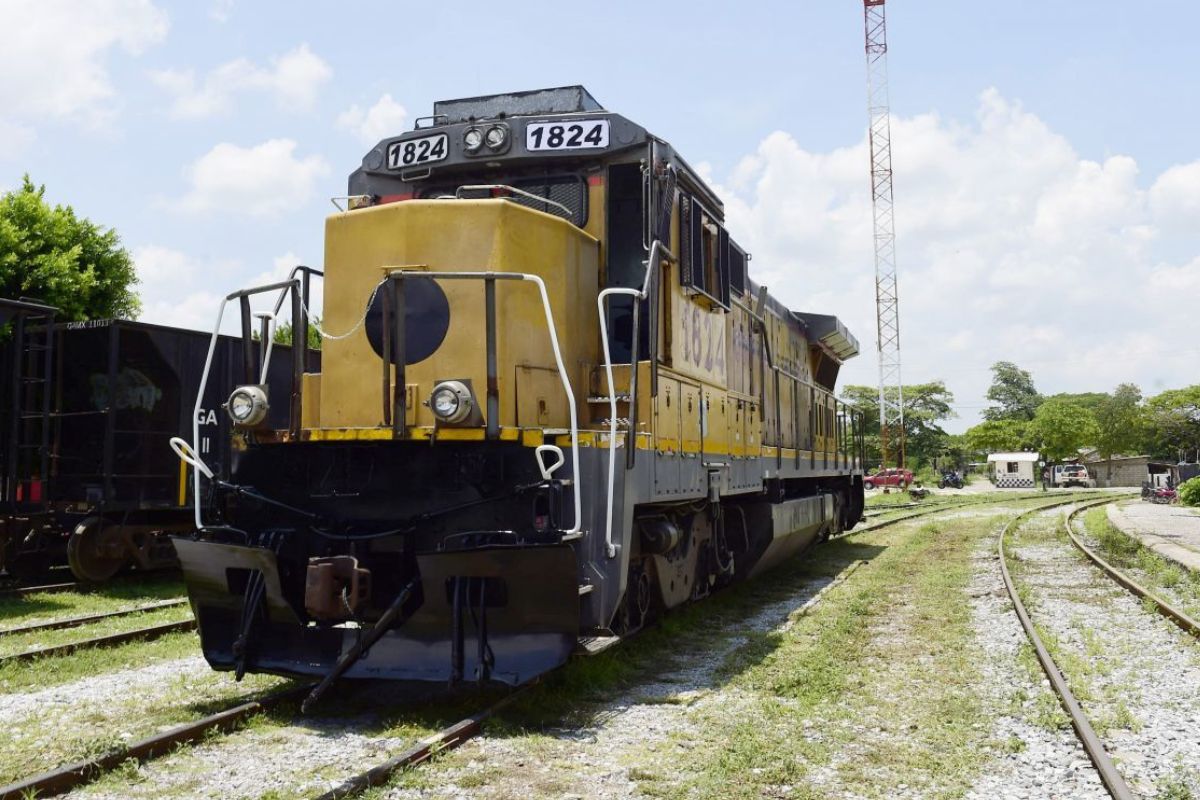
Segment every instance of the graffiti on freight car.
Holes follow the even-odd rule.
[[[136,409],[150,412],[154,410],[162,396],[162,391],[141,371],[131,368],[124,368],[117,374],[115,392],[110,390],[107,375],[95,374],[91,376],[91,398],[94,409],[104,410],[113,405],[118,409]]]

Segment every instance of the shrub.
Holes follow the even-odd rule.
[[[1200,476],[1196,476],[1182,483],[1178,488],[1178,496],[1181,503],[1190,506],[1200,506]]]

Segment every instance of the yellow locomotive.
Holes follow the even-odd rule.
[[[299,349],[290,397],[269,397],[250,369],[225,406],[239,433],[231,479],[207,480],[204,462],[180,442],[176,449],[193,467],[197,531],[176,541],[207,658],[215,668],[311,675],[522,683],[564,662],[574,650],[594,652],[641,627],[656,614],[770,567],[812,543],[859,521],[863,505],[861,421],[832,392],[841,363],[859,352],[856,340],[834,316],[791,312],[747,276],[749,258],[724,229],[721,201],[669,144],[600,105],[579,86],[439,102],[415,129],[377,144],[350,178],[347,208],[326,220],[321,370],[309,372]],[[300,268],[289,281],[229,295],[240,308],[249,364],[271,356],[250,353],[250,298],[264,292],[292,305],[296,336],[306,333],[310,269]],[[288,429],[266,427],[266,409],[289,404]]]

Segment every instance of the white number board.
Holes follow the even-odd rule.
[[[526,151],[572,150],[608,147],[609,141],[609,122],[606,118],[598,120],[582,120],[555,122],[532,123],[526,126]]]
[[[444,160],[448,155],[448,136],[444,132],[434,135],[392,142],[387,149],[387,164],[389,169],[396,169]]]

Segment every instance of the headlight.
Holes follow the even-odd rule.
[[[469,388],[460,381],[445,381],[436,385],[430,396],[429,407],[442,423],[455,424],[465,421],[470,415],[473,408],[473,399]]]
[[[465,132],[463,138],[464,148],[469,152],[475,152],[479,150],[483,142],[484,137],[482,131],[478,128],[471,127]]]
[[[487,146],[493,150],[497,150],[504,146],[507,140],[508,132],[506,127],[498,125],[494,125],[487,130],[485,138]]]
[[[261,423],[265,418],[269,407],[267,395],[262,387],[254,385],[249,385],[236,388],[225,405],[228,414],[235,425],[246,427],[252,427]]]

